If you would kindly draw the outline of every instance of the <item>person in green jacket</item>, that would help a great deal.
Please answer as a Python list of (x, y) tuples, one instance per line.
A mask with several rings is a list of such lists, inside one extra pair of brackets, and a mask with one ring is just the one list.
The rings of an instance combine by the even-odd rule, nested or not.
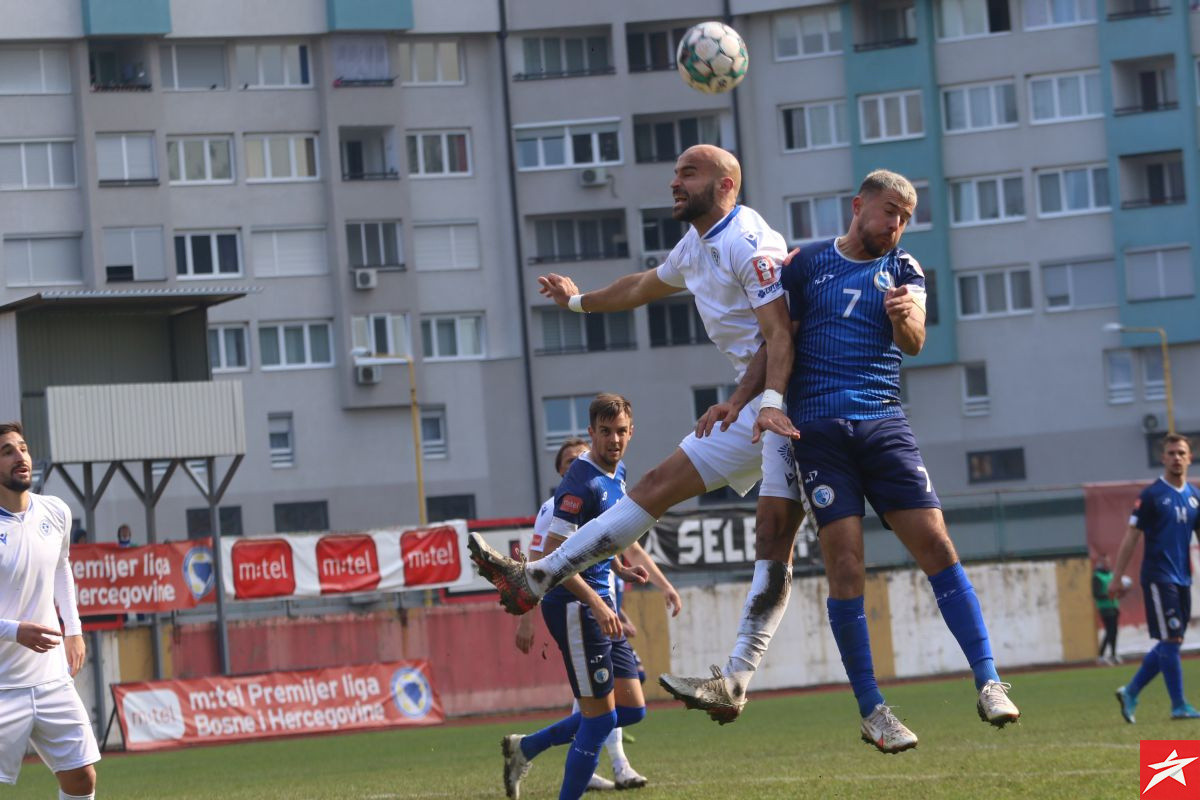
[[(1092, 582), (1092, 593), (1106, 633), (1099, 649), (1100, 663), (1116, 664), (1121, 662), (1116, 652), (1119, 612), (1119, 598), (1109, 596), (1108, 590), (1113, 577), (1107, 555), (1101, 554), (1096, 558)], [(1108, 658), (1104, 655), (1106, 648), (1111, 652)]]

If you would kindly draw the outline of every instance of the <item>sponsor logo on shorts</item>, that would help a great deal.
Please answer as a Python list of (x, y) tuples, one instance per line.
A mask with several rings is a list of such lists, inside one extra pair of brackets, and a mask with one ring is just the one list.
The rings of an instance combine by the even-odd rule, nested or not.
[(609, 678), (609, 671), (605, 668), (600, 668), (593, 673), (593, 681), (599, 684), (603, 684), (607, 682)]
[(805, 474), (804, 481), (806, 483), (813, 483), (818, 475), (818, 471), (814, 470)]
[(832, 504), (835, 498), (835, 491), (829, 486), (823, 484), (814, 488), (811, 493), (812, 504), (818, 508), (825, 508)]
[(560, 502), (559, 509), (565, 513), (572, 514), (576, 514), (580, 512), (582, 508), (583, 502), (580, 497), (568, 494), (563, 496)]
[(401, 668), (394, 673), (391, 680), (392, 695), (397, 708), (404, 716), (413, 719), (425, 718), (432, 706), (433, 692), (427, 678), (418, 670), (410, 668)]
[(1179, 618), (1175, 616), (1171, 616), (1167, 621), (1168, 627), (1174, 630), (1180, 628), (1181, 622)]
[(895, 282), (893, 276), (887, 271), (882, 270), (874, 275), (873, 281), (876, 288), (880, 291), (885, 293), (889, 290), (895, 287)]

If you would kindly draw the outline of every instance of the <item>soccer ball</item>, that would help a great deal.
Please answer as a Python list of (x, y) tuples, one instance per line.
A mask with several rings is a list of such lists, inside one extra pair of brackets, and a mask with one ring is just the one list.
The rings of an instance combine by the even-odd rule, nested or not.
[(677, 68), (684, 81), (694, 89), (706, 93), (714, 94), (729, 91), (739, 84), (745, 76), (749, 60), (745, 42), (734, 29), (720, 22), (708, 21), (696, 25), (687, 30), (681, 40), (677, 52)]

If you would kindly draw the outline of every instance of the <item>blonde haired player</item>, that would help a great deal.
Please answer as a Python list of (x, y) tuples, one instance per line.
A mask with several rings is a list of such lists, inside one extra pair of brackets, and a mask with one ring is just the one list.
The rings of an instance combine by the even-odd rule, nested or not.
[[(15, 784), (27, 744), (31, 744), (59, 781), (59, 800), (91, 800), (95, 795), (96, 772), (93, 766), (101, 758), (88, 715), (71, 679), (83, 665), (86, 655), (69, 561), (71, 511), (59, 498), (31, 493), (32, 463), (20, 422), (0, 423), (0, 782)], [(60, 613), (64, 622), (65, 636), (57, 624)]]

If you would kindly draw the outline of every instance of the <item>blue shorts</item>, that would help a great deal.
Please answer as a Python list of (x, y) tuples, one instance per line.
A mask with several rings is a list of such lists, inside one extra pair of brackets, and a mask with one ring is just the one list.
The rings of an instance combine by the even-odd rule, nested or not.
[[(541, 603), (542, 614), (550, 633), (560, 649), (574, 696), (600, 698), (612, 693), (615, 678), (638, 679), (640, 662), (625, 637), (610, 639), (604, 634), (589, 608), (578, 600), (562, 601), (552, 599)], [(612, 597), (605, 597), (607, 604), (613, 608)]]
[(1190, 619), (1191, 603), (1191, 592), (1189, 586), (1164, 582), (1143, 582), (1143, 589), (1146, 617), (1150, 637), (1157, 640), (1164, 640), (1183, 637)]
[(793, 443), (795, 458), (809, 505), (818, 529), (839, 519), (865, 515), (864, 496), (888, 528), (884, 515), (893, 510), (941, 507), (907, 419), (902, 416), (875, 420), (820, 419), (797, 425), (802, 437)]

